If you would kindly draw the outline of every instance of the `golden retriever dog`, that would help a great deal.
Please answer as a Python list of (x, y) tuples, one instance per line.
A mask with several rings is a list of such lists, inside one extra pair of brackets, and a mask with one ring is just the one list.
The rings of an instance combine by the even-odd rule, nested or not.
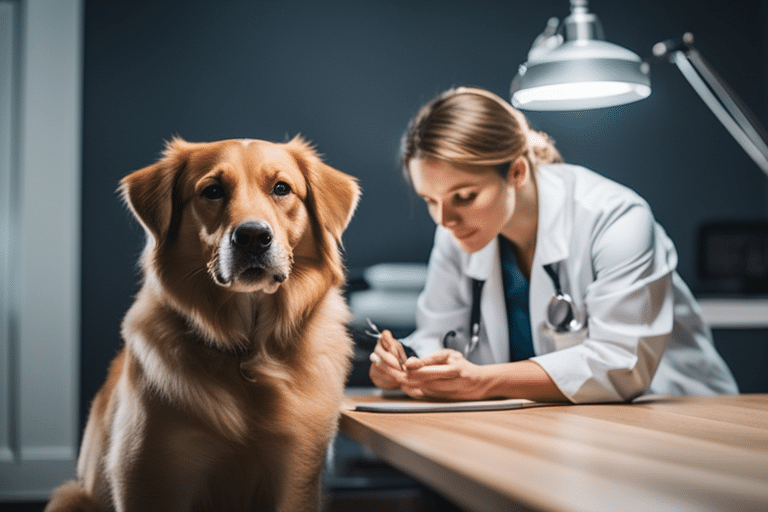
[(79, 456), (77, 480), (55, 489), (46, 511), (100, 510), (155, 512), (190, 511), (315, 511), (321, 507), (321, 474), (327, 449), (336, 433), (339, 411), (352, 354), (352, 342), (346, 328), (351, 315), (341, 292), (346, 280), (340, 247), (341, 237), (357, 204), (360, 190), (355, 179), (325, 164), (305, 141), (298, 137), (284, 144), (250, 139), (193, 144), (177, 138), (170, 142), (159, 162), (128, 175), (120, 182), (123, 198), (147, 232), (147, 244), (141, 259), (144, 283), (123, 322), (124, 348), (112, 362), (106, 382), (93, 401)]

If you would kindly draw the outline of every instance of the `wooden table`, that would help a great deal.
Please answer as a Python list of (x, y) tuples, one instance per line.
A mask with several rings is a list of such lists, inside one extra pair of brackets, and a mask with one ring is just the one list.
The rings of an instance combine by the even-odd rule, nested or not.
[(514, 410), (486, 412), (376, 413), (349, 410), (357, 403), (386, 400), (378, 396), (348, 393), (340, 424), (341, 431), (396, 467), (418, 479), (469, 511), (543, 510), (548, 511), (687, 511), (716, 510), (731, 511), (768, 511), (768, 395), (645, 398), (630, 404), (572, 405), (545, 405)]

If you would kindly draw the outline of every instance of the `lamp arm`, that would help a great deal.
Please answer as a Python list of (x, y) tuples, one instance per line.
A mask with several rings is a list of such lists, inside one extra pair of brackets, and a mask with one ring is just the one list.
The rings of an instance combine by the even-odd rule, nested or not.
[(671, 62), (675, 63), (683, 75), (709, 108), (744, 150), (768, 177), (768, 144), (766, 140), (765, 131), (754, 116), (704, 59), (698, 51), (689, 44), (682, 50), (679, 46), (666, 54)]
[(754, 115), (723, 79), (695, 48), (691, 48), (686, 54), (689, 60), (702, 78), (704, 78), (723, 104), (749, 137), (757, 143), (762, 143), (767, 146), (768, 136), (765, 130)]

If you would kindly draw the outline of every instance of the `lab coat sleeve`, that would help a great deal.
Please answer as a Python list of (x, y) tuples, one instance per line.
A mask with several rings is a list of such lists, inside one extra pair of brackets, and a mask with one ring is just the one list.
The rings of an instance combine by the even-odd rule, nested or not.
[(443, 348), (442, 341), (446, 333), (452, 330), (456, 332), (467, 329), (461, 324), (468, 323), (471, 300), (467, 277), (461, 272), (463, 255), (453, 242), (448, 232), (438, 226), (430, 256), (425, 287), (417, 301), (416, 320), (417, 330), (402, 341), (413, 349), (419, 357), (424, 357)]
[(657, 367), (669, 341), (673, 325), (673, 300), (672, 277), (677, 261), (676, 253), (670, 240), (653, 218), (649, 207), (643, 202), (637, 201), (612, 209), (596, 220), (591, 232), (591, 260), (594, 279), (586, 288), (585, 301), (588, 317), (588, 337), (577, 345), (536, 357), (534, 361), (544, 368), (565, 395), (574, 403), (628, 401), (648, 391)]

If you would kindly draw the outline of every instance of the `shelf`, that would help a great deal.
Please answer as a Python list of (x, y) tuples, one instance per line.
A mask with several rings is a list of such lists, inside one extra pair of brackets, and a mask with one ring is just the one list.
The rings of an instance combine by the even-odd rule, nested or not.
[(703, 311), (705, 319), (711, 328), (768, 328), (768, 298), (699, 298), (697, 300)]

